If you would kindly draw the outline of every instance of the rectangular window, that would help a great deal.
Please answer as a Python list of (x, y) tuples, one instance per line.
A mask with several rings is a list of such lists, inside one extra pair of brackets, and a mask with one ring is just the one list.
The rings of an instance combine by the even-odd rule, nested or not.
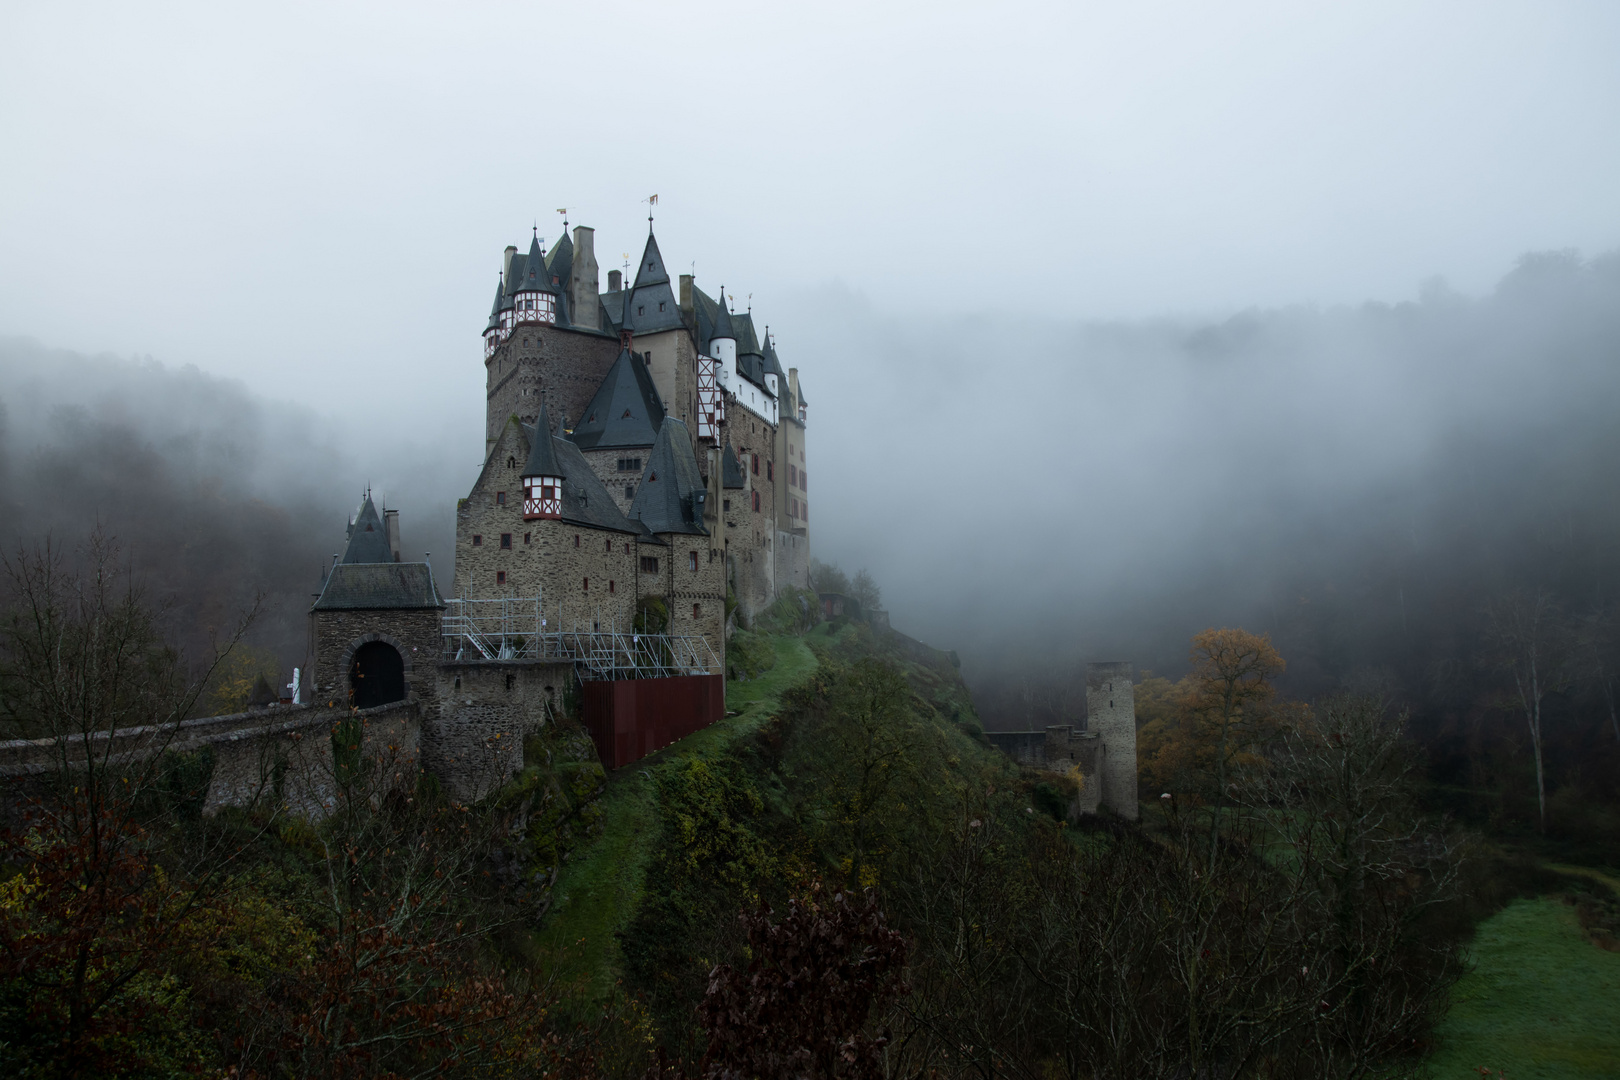
[(610, 594), (615, 592), (615, 580), (610, 578), (609, 585), (609, 590)]
[(758, 475), (760, 470), (759, 467), (759, 457), (757, 453), (751, 454), (751, 470), (754, 475)]
[(692, 617), (696, 619), (700, 618), (700, 604), (694, 603), (692, 607)]
[(506, 582), (506, 571), (497, 571), (496, 576), (496, 583), (503, 586)]
[(512, 547), (512, 534), (501, 534), (500, 539), (500, 548), (504, 550), (510, 550)]
[(654, 574), (658, 573), (658, 561), (657, 557), (642, 556), (640, 560), (640, 565), (642, 573), (647, 573)]
[(634, 496), (634, 485), (626, 484), (624, 490), (626, 500), (633, 500)]
[(583, 579), (583, 586), (582, 591), (588, 591), (589, 585), (589, 581), (588, 577)]
[(496, 505), (501, 506), (506, 505), (506, 491), (497, 491), (496, 496)]
[(524, 533), (524, 544), (527, 545), (531, 543), (531, 533)]
[(728, 513), (731, 509), (731, 501), (728, 499), (723, 499), (723, 511)]
[(482, 536), (475, 534), (472, 538), (472, 545), (477, 547), (482, 545)]
[(580, 538), (578, 534), (575, 534), (574, 539), (574, 545), (577, 549), (580, 545)]
[(757, 491), (753, 491), (752, 496), (753, 510), (757, 512), (761, 507), (760, 493)]
[(608, 553), (612, 553), (612, 542), (610, 538), (605, 540), (606, 549)]
[(689, 551), (689, 570), (695, 572), (698, 568), (698, 553), (695, 551)]
[(774, 482), (773, 462), (767, 461), (766, 465), (767, 469), (767, 480)]
[(790, 464), (789, 469), (789, 485), (796, 487), (797, 485), (797, 469), (795, 465)]

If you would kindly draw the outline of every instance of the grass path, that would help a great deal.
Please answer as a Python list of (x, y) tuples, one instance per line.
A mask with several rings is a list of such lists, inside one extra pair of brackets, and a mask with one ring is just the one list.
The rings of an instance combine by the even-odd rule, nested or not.
[(1470, 951), (1473, 968), (1456, 986), (1453, 1008), (1439, 1028), (1440, 1045), (1429, 1066), (1432, 1080), (1478, 1080), (1484, 1067), (1511, 1080), (1590, 1080), (1620, 1076), (1620, 954), (1607, 952), (1588, 942), (1580, 929), (1573, 908), (1555, 897), (1518, 900), (1482, 924)]
[(560, 871), (553, 908), (539, 936), (540, 943), (559, 958), (557, 974), (566, 980), (585, 978), (597, 998), (605, 997), (615, 984), (620, 962), (618, 935), (637, 907), (660, 820), (654, 779), (658, 771), (693, 756), (708, 757), (724, 754), (739, 736), (747, 733), (776, 711), (782, 693), (807, 678), (818, 667), (815, 656), (800, 637), (775, 638), (776, 663), (770, 670), (747, 682), (727, 682), (727, 711), (739, 713), (688, 737), (659, 752), (610, 774), (599, 804), (603, 812), (603, 831), (590, 843), (578, 849)]

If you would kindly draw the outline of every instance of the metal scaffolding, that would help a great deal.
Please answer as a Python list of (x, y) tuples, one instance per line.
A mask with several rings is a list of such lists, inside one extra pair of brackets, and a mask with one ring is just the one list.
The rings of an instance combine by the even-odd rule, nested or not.
[(572, 663), (582, 680), (638, 679), (719, 673), (721, 662), (703, 635), (643, 634), (632, 630), (622, 631), (610, 621), (605, 629), (600, 619), (593, 619), (590, 628), (562, 628), (547, 617), (539, 597), (486, 600), (449, 599), (441, 623), (446, 660), (502, 660)]

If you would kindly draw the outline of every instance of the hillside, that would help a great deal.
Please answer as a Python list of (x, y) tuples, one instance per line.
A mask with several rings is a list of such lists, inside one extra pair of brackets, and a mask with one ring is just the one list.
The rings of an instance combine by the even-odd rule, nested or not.
[[(946, 654), (919, 649), (887, 631), (840, 620), (809, 629), (743, 632), (732, 655), (755, 669), (751, 678), (733, 666), (725, 720), (605, 779), (594, 806), (594, 834), (580, 842), (561, 865), (539, 943), (565, 976), (587, 981), (593, 998), (603, 998), (618, 982), (663, 1004), (666, 1018), (695, 1007), (701, 976), (735, 950), (732, 916), (762, 899), (781, 901), (788, 891), (812, 878), (879, 880), (890, 837), (874, 842), (854, 832), (889, 833), (896, 815), (945, 810), (971, 778), (988, 774), (1011, 786), (1016, 770), (979, 738), (970, 697)], [(864, 695), (869, 726), (859, 734), (869, 752), (864, 787), (849, 790), (836, 751), (851, 744), (828, 704)]]

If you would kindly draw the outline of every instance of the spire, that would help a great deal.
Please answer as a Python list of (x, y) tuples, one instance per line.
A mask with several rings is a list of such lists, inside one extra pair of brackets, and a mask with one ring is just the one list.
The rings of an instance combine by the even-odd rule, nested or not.
[(722, 284), (717, 305), (717, 311), (711, 339), (730, 339), (735, 340), (735, 333), (725, 301), (725, 290)]
[(649, 229), (649, 237), (640, 261), (633, 288), (637, 289), (656, 284), (668, 284), (670, 280), (655, 237)]
[(498, 329), (499, 317), (504, 291), (500, 275), (498, 275), (497, 286), (488, 322), (486, 327), (486, 331)]
[(523, 276), (513, 292), (556, 291), (552, 285), (544, 254), (539, 244), (536, 226), (526, 260)]
[(540, 476), (561, 477), (563, 473), (552, 445), (552, 435), (546, 403), (542, 400), (540, 411), (535, 423), (535, 433), (527, 462), (521, 475), (525, 477)]
[(368, 490), (365, 494), (359, 511), (354, 522), (349, 528), (348, 542), (341, 560), (342, 564), (361, 563), (393, 563), (393, 556), (383, 524)]

